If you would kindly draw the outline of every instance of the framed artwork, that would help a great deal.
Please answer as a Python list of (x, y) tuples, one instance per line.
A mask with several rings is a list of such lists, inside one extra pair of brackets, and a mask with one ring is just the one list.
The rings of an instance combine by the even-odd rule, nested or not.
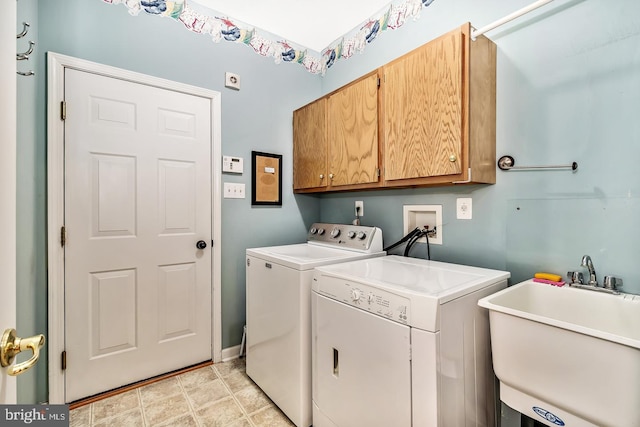
[(252, 205), (271, 205), (282, 206), (282, 155), (252, 151)]

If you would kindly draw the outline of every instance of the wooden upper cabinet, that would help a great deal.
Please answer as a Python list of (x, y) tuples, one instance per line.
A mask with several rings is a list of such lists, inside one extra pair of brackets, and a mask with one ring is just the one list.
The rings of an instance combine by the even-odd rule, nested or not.
[(381, 95), (382, 127), (382, 150), (384, 154), (384, 186), (426, 185), (458, 182), (495, 183), (495, 45), (483, 36), (474, 41), (470, 40), (470, 23), (465, 25), (434, 40), (382, 67), (383, 78)]
[(338, 191), (372, 188), (441, 185), (456, 183), (495, 183), (496, 69), (496, 46), (483, 35), (471, 42), (471, 25), (467, 23), (308, 105), (294, 112), (294, 191), (299, 192)]
[(377, 187), (379, 182), (379, 154), (378, 131), (379, 124), (378, 113), (378, 99), (379, 77), (375, 71), (295, 111), (293, 124), (294, 146), (293, 155), (294, 191), (299, 192), (316, 192)]
[(378, 73), (372, 73), (335, 92), (328, 97), (329, 173), (331, 187), (374, 183), (378, 182), (379, 159), (378, 152)]
[(294, 111), (293, 116), (293, 182), (294, 190), (300, 190), (317, 188), (321, 189), (326, 187), (328, 182), (327, 165), (328, 148), (327, 127), (327, 98), (322, 98)]

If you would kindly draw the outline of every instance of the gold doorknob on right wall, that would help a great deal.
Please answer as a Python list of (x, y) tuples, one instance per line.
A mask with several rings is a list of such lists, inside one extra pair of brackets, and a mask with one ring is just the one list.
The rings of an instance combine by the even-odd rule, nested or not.
[(39, 357), (39, 352), (45, 343), (45, 338), (42, 334), (26, 338), (18, 338), (15, 329), (6, 329), (3, 334), (0, 343), (0, 366), (7, 367), (12, 364), (17, 354), (23, 351), (32, 350), (32, 357), (25, 361), (14, 366), (9, 367), (7, 373), (12, 376), (16, 376), (21, 374), (35, 365)]

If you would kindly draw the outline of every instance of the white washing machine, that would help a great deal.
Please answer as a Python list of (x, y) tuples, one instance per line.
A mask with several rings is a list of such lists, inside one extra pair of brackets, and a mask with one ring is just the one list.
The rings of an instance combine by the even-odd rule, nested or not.
[(491, 364), (488, 312), (477, 306), (478, 299), (507, 287), (508, 272), (397, 256), (384, 257), (316, 268), (312, 288), (312, 343), (313, 427), (427, 427), (494, 426), (496, 420), (495, 379)]
[(246, 347), (246, 373), (298, 427), (309, 427), (312, 423), (311, 374), (311, 284), (314, 267), (385, 255), (381, 230), (375, 227), (317, 223), (309, 229), (307, 243), (291, 245), (246, 249), (246, 316), (247, 324)]

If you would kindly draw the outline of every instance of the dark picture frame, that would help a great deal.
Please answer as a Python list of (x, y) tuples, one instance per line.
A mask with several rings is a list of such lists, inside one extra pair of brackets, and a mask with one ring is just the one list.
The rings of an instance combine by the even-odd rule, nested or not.
[(282, 206), (282, 155), (253, 151), (252, 152), (252, 205)]

